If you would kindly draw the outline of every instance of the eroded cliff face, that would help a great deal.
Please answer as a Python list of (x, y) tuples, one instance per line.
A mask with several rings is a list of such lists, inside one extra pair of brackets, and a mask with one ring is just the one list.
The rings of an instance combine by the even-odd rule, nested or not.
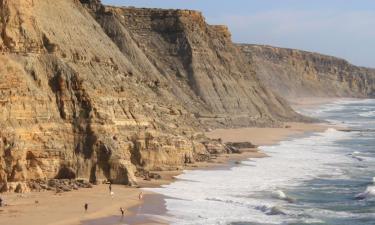
[(140, 9), (134, 8), (99, 7), (93, 6), (91, 12), (106, 33), (139, 71), (156, 74), (168, 86), (175, 97), (204, 124), (216, 127), (237, 126), (268, 126), (277, 125), (279, 121), (301, 118), (292, 111), (284, 101), (265, 88), (257, 79), (253, 68), (245, 57), (231, 41), (231, 35), (226, 26), (216, 26), (208, 25), (200, 12), (185, 10)]
[[(183, 108), (165, 86), (153, 73), (141, 74), (108, 37), (87, 11), (76, 1), (15, 1), (1, 1), (2, 23), (0, 69), (1, 109), (0, 154), (1, 158), (0, 179), (1, 190), (11, 190), (16, 184), (30, 179), (83, 177), (92, 180), (109, 179), (114, 182), (127, 184), (135, 181), (134, 173), (138, 168), (150, 169), (161, 164), (164, 168), (181, 166), (189, 158), (193, 161), (193, 154), (206, 153), (203, 145), (193, 140), (192, 136), (197, 132), (199, 126), (188, 111)], [(163, 157), (153, 158), (158, 154)]]
[(98, 1), (56, 0), (0, 0), (0, 25), (1, 29), (0, 50), (0, 191), (12, 191), (21, 185), (26, 191), (28, 180), (62, 178), (85, 178), (91, 181), (110, 180), (116, 183), (131, 184), (136, 182), (136, 171), (163, 169), (173, 169), (195, 161), (206, 159), (211, 151), (201, 142), (206, 139), (199, 134), (204, 126), (277, 125), (283, 120), (302, 119), (286, 105), (283, 100), (264, 88), (256, 78), (252, 67), (230, 40), (230, 34), (224, 26), (208, 26), (199, 12), (179, 10), (153, 10), (104, 7)]
[(256, 45), (248, 45), (244, 44), (238, 46), (255, 65), (258, 76), (266, 86), (270, 88), (280, 95), (288, 99), (292, 99), (298, 97), (375, 97), (375, 69), (364, 68), (355, 66), (342, 59), (304, 51)]

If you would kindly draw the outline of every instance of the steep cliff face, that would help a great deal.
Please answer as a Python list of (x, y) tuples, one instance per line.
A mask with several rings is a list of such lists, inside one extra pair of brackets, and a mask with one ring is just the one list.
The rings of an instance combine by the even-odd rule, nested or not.
[[(143, 74), (137, 70), (105, 33), (81, 4), (75, 1), (5, 1), (1, 0), (1, 44), (0, 93), (1, 135), (0, 148), (0, 187), (3, 191), (12, 189), (17, 183), (32, 179), (55, 178), (58, 174), (60, 178), (83, 177), (91, 180), (108, 179), (118, 183), (135, 182), (134, 171), (138, 168), (150, 169), (157, 164), (167, 168), (181, 166), (189, 158), (193, 161), (193, 154), (207, 153), (204, 146), (191, 138), (199, 127), (189, 112), (177, 102), (175, 98), (153, 73)], [(154, 159), (158, 153), (161, 157)]]
[(278, 48), (269, 46), (251, 45), (239, 45), (239, 47), (256, 66), (257, 74), (267, 87), (271, 88), (280, 95), (286, 98), (305, 97), (375, 97), (375, 69), (364, 68), (355, 66), (342, 59), (304, 51), (289, 49)]
[(231, 36), (227, 27), (208, 25), (200, 12), (185, 10), (168, 10), (106, 7), (99, 8), (94, 5), (92, 13), (107, 34), (138, 70), (146, 74), (151, 72), (158, 75), (162, 81), (166, 83), (175, 97), (193, 113), (202, 123), (217, 126), (273, 125), (282, 120), (294, 119), (298, 117), (283, 100), (264, 88), (257, 79), (253, 68), (231, 40)]
[(181, 10), (153, 10), (104, 7), (98, 1), (56, 0), (0, 0), (0, 66), (0, 191), (13, 191), (18, 184), (25, 184), (28, 180), (58, 178), (87, 178), (94, 182), (105, 178), (117, 183), (130, 184), (136, 182), (135, 172), (156, 169), (174, 169), (188, 163), (206, 158), (209, 153), (199, 134), (203, 126), (264, 125), (275, 125), (281, 121), (300, 118), (279, 98), (265, 89), (255, 77), (251, 67), (240, 52), (230, 41), (230, 34), (224, 26), (208, 26), (200, 13)]

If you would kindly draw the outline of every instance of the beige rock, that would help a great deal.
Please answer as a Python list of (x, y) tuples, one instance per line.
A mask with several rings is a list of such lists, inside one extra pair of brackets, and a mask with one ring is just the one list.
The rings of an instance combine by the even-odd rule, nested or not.
[[(253, 65), (249, 64), (247, 59), (232, 42), (230, 32), (226, 26), (214, 25), (208, 25), (200, 12), (187, 10), (170, 10), (105, 7), (98, 11), (91, 12), (106, 33), (138, 70), (144, 73), (153, 73), (155, 82), (160, 87), (164, 87), (173, 93), (175, 98), (180, 102), (204, 124), (215, 127), (236, 126), (269, 126), (278, 125), (279, 121), (292, 119), (297, 120), (302, 118), (291, 110), (285, 102), (263, 86), (256, 77)], [(175, 128), (176, 124), (170, 124), (169, 128)]]
[(320, 54), (291, 49), (275, 48), (277, 47), (254, 45), (239, 45), (240, 48), (256, 66), (257, 73), (259, 77), (267, 87), (271, 88), (280, 95), (288, 99), (299, 97), (375, 97), (375, 69), (354, 66), (345, 60)]
[(80, 1), (92, 3), (84, 7), (79, 1), (73, 0), (56, 1), (52, 0), (0, 0), (0, 66), (0, 190), (28, 191), (25, 182), (38, 179), (71, 178), (84, 178), (94, 182), (112, 180), (117, 183), (136, 184), (135, 171), (140, 170), (171, 169), (179, 168), (188, 163), (208, 158), (209, 152), (196, 135), (204, 126), (221, 127), (259, 125), (279, 126), (282, 121), (303, 119), (282, 100), (264, 87), (255, 76), (254, 68), (231, 41), (228, 29), (223, 26), (209, 26), (200, 12), (185, 10), (157, 10), (105, 7), (98, 1)]
[(30, 189), (26, 183), (27, 182), (8, 182), (8, 184), (7, 191), (19, 193), (25, 193), (30, 192)]

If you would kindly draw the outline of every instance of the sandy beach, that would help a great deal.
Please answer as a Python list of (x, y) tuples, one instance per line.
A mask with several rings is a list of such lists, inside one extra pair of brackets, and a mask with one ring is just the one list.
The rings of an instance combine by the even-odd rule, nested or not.
[[(0, 224), (15, 225), (40, 225), (44, 224), (55, 225), (76, 225), (81, 224), (84, 220), (86, 225), (105, 224), (109, 222), (112, 224), (119, 219), (121, 214), (119, 209), (122, 207), (126, 209), (124, 221), (133, 221), (128, 224), (166, 224), (165, 222), (156, 220), (149, 220), (143, 217), (139, 218), (133, 215), (137, 213), (136, 206), (145, 203), (152, 208), (143, 210), (156, 210), (161, 213), (165, 213), (162, 203), (162, 199), (151, 192), (146, 192), (138, 188), (119, 185), (112, 185), (112, 189), (115, 194), (111, 196), (109, 191), (108, 184), (95, 185), (89, 189), (82, 189), (75, 191), (56, 194), (48, 191), (42, 192), (34, 192), (22, 194), (8, 193), (0, 195), (8, 206), (0, 208)], [(209, 162), (195, 163), (185, 169), (210, 168), (222, 165), (230, 160), (239, 160), (245, 158), (264, 157), (265, 155), (255, 150), (250, 150), (240, 154), (225, 154), (221, 155)], [(139, 180), (139, 187), (158, 187), (173, 182), (176, 176), (182, 173), (182, 171), (162, 171), (157, 173), (162, 176), (162, 179), (149, 181)], [(142, 201), (139, 200), (139, 193), (143, 191), (144, 197)], [(84, 212), (84, 203), (88, 203), (88, 211)], [(106, 218), (104, 222), (98, 218)]]
[[(37, 225), (46, 224), (56, 225), (75, 224), (80, 224), (80, 221), (103, 217), (117, 213), (120, 214), (119, 207), (127, 208), (141, 203), (138, 198), (140, 190), (135, 188), (130, 188), (120, 185), (113, 185), (112, 189), (115, 194), (112, 198), (108, 189), (108, 185), (103, 184), (94, 186), (92, 189), (82, 189), (75, 191), (58, 194), (49, 191), (43, 192), (35, 192), (23, 194), (5, 194), (1, 195), (8, 206), (0, 208), (0, 224), (15, 224), (19, 225), (26, 224), (33, 224)], [(84, 212), (84, 203), (88, 203), (88, 211)]]
[[(139, 181), (139, 186), (138, 188), (118, 185), (113, 185), (114, 197), (109, 194), (108, 185), (104, 184), (95, 186), (91, 189), (82, 189), (70, 192), (58, 194), (51, 192), (35, 192), (23, 194), (5, 194), (1, 195), (8, 206), (0, 208), (0, 224), (15, 225), (41, 225), (45, 224), (58, 225), (82, 224), (83, 220), (85, 225), (106, 224), (116, 224), (112, 221), (118, 221), (121, 215), (119, 209), (121, 207), (127, 209), (125, 218), (121, 222), (132, 224), (166, 224), (166, 222), (159, 220), (149, 220), (149, 218), (137, 217), (138, 205), (145, 203), (150, 208), (142, 210), (156, 210), (161, 214), (165, 213), (162, 198), (158, 197), (151, 193), (146, 193), (143, 201), (138, 200), (138, 195), (142, 191), (139, 187), (156, 187), (167, 184), (175, 180), (175, 176), (182, 173), (184, 171), (164, 171), (159, 173), (163, 179), (148, 181)], [(318, 132), (323, 131), (330, 126), (326, 124), (287, 123), (285, 128), (252, 128), (230, 129), (223, 129), (215, 130), (205, 134), (211, 138), (220, 138), (225, 142), (236, 142), (249, 141), (254, 144), (259, 145), (271, 145), (287, 138), (305, 134), (308, 132)], [(249, 149), (241, 154), (226, 154), (220, 155), (209, 162), (191, 164), (187, 169), (215, 168), (217, 166), (223, 165), (229, 161), (237, 161), (248, 158), (261, 157), (267, 156), (256, 149)], [(87, 212), (84, 211), (84, 204), (89, 203), (89, 208)], [(99, 218), (105, 218), (104, 221)]]
[[(5, 194), (1, 195), (8, 206), (0, 208), (0, 224), (15, 225), (36, 225), (49, 224), (53, 225), (72, 224), (80, 224), (84, 221), (121, 215), (119, 209), (121, 207), (128, 209), (144, 202), (139, 200), (138, 196), (141, 190), (137, 188), (118, 185), (113, 185), (113, 190), (116, 195), (112, 198), (109, 193), (108, 185), (102, 184), (90, 189), (82, 189), (70, 192), (58, 194), (51, 192), (35, 192), (23, 194)], [(223, 129), (215, 130), (206, 134), (210, 138), (221, 138), (224, 142), (231, 141), (249, 141), (257, 145), (270, 145), (276, 143), (289, 137), (305, 134), (307, 132), (315, 132), (324, 131), (329, 125), (321, 124), (288, 123), (286, 128), (255, 128)], [(239, 160), (248, 158), (261, 157), (267, 156), (263, 153), (259, 152), (255, 149), (250, 149), (240, 154), (221, 155), (209, 162), (199, 163), (192, 164), (185, 169), (210, 168), (222, 165), (230, 160)], [(174, 176), (182, 173), (182, 171), (164, 171), (159, 173), (163, 178), (159, 180), (145, 181), (139, 181), (139, 187), (156, 187), (175, 181)], [(129, 210), (126, 214), (131, 217), (127, 220), (134, 221), (134, 210)], [(83, 205), (87, 202), (89, 205), (89, 210), (85, 214)], [(147, 224), (147, 221), (139, 222), (143, 219), (137, 219), (138, 222), (132, 224)], [(159, 220), (158, 224), (166, 224)], [(150, 198), (145, 197), (146, 202)], [(152, 193), (145, 193), (146, 196)], [(151, 221), (154, 224), (158, 221)], [(163, 211), (162, 207), (159, 211)]]
[[(285, 123), (285, 128), (250, 128), (228, 129), (218, 129), (206, 133), (206, 136), (216, 139), (221, 138), (223, 142), (250, 142), (259, 146), (272, 145), (287, 139), (305, 135), (311, 132), (322, 132), (332, 126), (328, 124), (289, 123)], [(134, 206), (129, 210), (132, 212), (124, 221), (130, 224), (149, 224), (146, 222), (150, 219), (141, 215), (151, 214), (156, 215), (165, 215), (166, 211), (164, 197), (157, 194), (152, 194), (151, 192), (145, 200), (143, 205)], [(190, 170), (199, 169), (223, 169), (223, 167), (232, 167), (236, 165), (238, 161), (251, 158), (269, 157), (258, 149), (247, 149), (241, 154), (224, 154), (220, 155), (215, 159), (209, 162), (204, 162), (196, 163), (186, 168)], [(150, 182), (142, 182), (142, 187), (158, 187), (175, 181), (174, 176), (180, 175), (182, 171), (165, 171), (160, 173), (163, 178), (162, 180)], [(163, 225), (167, 223), (161, 219), (157, 220), (154, 220), (152, 224), (158, 224)], [(87, 223), (86, 225), (99, 225), (95, 223)], [(106, 221), (111, 221), (110, 216)], [(110, 222), (111, 225), (117, 223)], [(150, 208), (145, 208), (146, 205)]]
[(256, 145), (271, 145), (283, 140), (289, 137), (297, 136), (298, 135), (302, 135), (307, 132), (320, 132), (325, 130), (330, 126), (327, 124), (321, 124), (295, 123), (287, 123), (285, 126), (289, 128), (250, 128), (228, 129), (219, 129), (206, 133), (207, 136), (211, 138), (221, 138), (225, 142), (241, 142), (248, 141)]

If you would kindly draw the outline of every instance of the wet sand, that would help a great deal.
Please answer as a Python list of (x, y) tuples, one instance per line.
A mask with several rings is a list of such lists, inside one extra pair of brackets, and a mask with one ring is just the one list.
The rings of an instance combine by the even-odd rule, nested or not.
[(169, 223), (165, 221), (164, 222), (163, 218), (159, 218), (155, 216), (147, 216), (150, 215), (165, 215), (166, 213), (165, 200), (164, 196), (157, 194), (153, 194), (151, 193), (144, 196), (145, 204), (138, 205), (133, 207), (129, 209), (130, 215), (123, 217), (119, 215), (117, 216), (113, 216), (92, 220), (83, 221), (81, 225), (119, 225), (128, 224), (135, 225), (156, 224), (165, 225)]

